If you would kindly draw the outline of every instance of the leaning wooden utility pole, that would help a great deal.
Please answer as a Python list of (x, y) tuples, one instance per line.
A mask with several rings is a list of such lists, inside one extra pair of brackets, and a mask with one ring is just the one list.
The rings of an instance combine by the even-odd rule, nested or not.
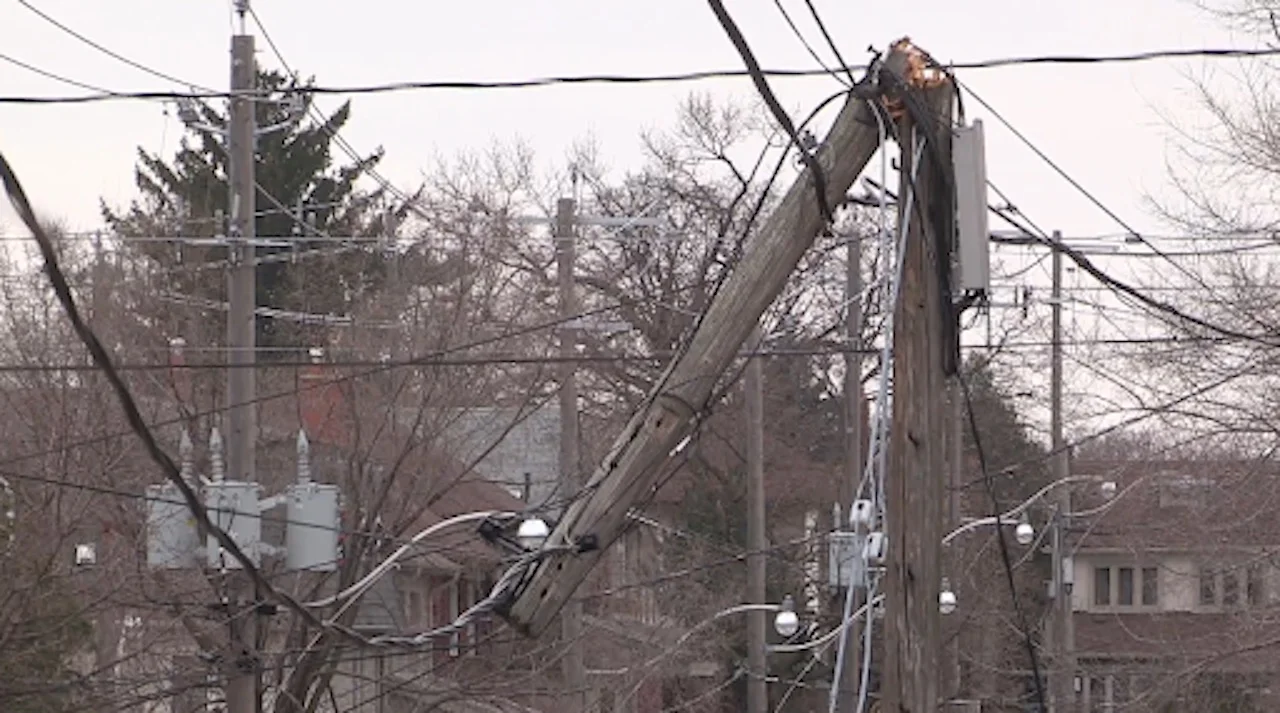
[[(787, 191), (715, 295), (684, 350), (659, 379), (647, 404), (632, 417), (579, 497), (566, 510), (547, 542), (548, 547), (569, 546), (573, 549), (555, 551), (537, 565), (501, 610), (513, 627), (532, 636), (543, 633), (601, 557), (603, 550), (615, 541), (627, 523), (627, 513), (634, 505), (647, 499), (680, 444), (707, 411), (715, 389), (751, 331), (794, 272), (796, 266), (827, 223), (820, 200), (830, 207), (838, 204), (879, 146), (880, 133), (873, 103), (879, 99), (877, 82), (849, 97), (826, 137), (813, 154), (824, 178), (825, 194), (818, 198), (813, 172), (807, 168)], [(895, 48), (875, 74), (902, 77), (908, 72), (907, 53)]]
[(951, 318), (951, 295), (944, 293), (943, 276), (951, 271), (950, 249), (954, 236), (952, 181), (946, 179), (951, 165), (951, 108), (954, 90), (950, 78), (919, 60), (897, 104), (902, 178), (898, 201), (900, 226), (907, 226), (900, 293), (894, 308), (893, 402), (886, 487), (886, 556), (883, 702), (885, 711), (928, 713), (938, 710), (941, 634), (939, 607), (941, 546), (947, 464), (943, 446), (946, 440), (944, 352), (955, 348), (943, 341), (955, 332), (944, 327)]

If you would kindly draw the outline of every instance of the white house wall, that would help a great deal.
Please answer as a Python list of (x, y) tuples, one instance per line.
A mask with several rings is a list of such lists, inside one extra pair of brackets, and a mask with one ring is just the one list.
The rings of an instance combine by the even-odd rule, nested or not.
[[(1071, 591), (1072, 610), (1079, 612), (1097, 610), (1093, 603), (1094, 587), (1094, 572), (1096, 567), (1156, 567), (1158, 571), (1158, 604), (1156, 609), (1160, 611), (1193, 611), (1197, 609), (1199, 590), (1198, 564), (1190, 555), (1176, 554), (1145, 555), (1110, 553), (1078, 553), (1073, 558), (1074, 583)], [(1133, 607), (1135, 612), (1150, 611), (1148, 607)], [(1268, 581), (1268, 591), (1275, 591), (1274, 586)], [(1113, 606), (1105, 608), (1110, 611), (1120, 608)], [(1271, 573), (1271, 580), (1276, 577)]]

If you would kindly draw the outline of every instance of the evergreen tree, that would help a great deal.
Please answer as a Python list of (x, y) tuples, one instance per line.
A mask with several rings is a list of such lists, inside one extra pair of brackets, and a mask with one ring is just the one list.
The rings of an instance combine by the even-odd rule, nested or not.
[[(286, 128), (258, 136), (256, 151), (256, 231), (258, 238), (285, 238), (280, 244), (257, 247), (258, 258), (267, 258), (257, 267), (257, 306), (316, 313), (345, 314), (362, 297), (378, 289), (385, 277), (389, 246), (366, 240), (339, 245), (320, 236), (392, 237), (403, 218), (405, 206), (392, 207), (384, 188), (364, 191), (356, 183), (376, 168), (384, 153), (380, 150), (351, 163), (339, 166), (333, 154), (337, 134), (351, 117), (349, 102), (318, 123), (303, 119), (291, 124), (288, 98), (298, 86), (279, 72), (258, 72), (257, 84), (266, 98), (254, 105), (259, 128), (286, 122)], [(228, 163), (224, 140), (227, 114), (203, 102), (194, 105), (201, 122), (220, 131), (191, 126), (171, 160), (139, 148), (135, 179), (141, 195), (124, 211), (101, 206), (105, 221), (133, 255), (143, 256), (156, 267), (154, 288), (202, 301), (225, 300), (225, 278), (220, 264), (228, 255), (224, 247), (165, 241), (141, 241), (137, 238), (169, 237), (206, 238), (224, 234), (229, 207)], [(273, 319), (259, 319), (258, 344), (278, 346), (318, 336), (296, 323)], [(205, 339), (222, 333), (220, 327), (210, 323)], [(219, 323), (218, 313), (209, 312), (206, 318)]]

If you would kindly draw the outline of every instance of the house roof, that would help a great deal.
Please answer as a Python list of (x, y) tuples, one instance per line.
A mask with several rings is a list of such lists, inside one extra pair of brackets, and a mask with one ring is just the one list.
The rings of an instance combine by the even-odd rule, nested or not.
[(1251, 548), (1280, 544), (1280, 519), (1274, 516), (1280, 506), (1280, 469), (1269, 463), (1217, 460), (1193, 461), (1076, 462), (1071, 470), (1077, 475), (1098, 475), (1116, 481), (1118, 497), (1111, 503), (1104, 501), (1094, 485), (1077, 487), (1073, 494), (1073, 512), (1098, 510), (1097, 514), (1073, 523), (1074, 538), (1081, 549), (1170, 550), (1204, 551), (1219, 548)]
[(362, 595), (353, 625), (356, 630), (368, 633), (380, 633), (392, 631), (403, 631), (406, 625), (403, 614), (404, 608), (397, 588), (392, 577), (381, 577), (372, 584), (369, 590)]

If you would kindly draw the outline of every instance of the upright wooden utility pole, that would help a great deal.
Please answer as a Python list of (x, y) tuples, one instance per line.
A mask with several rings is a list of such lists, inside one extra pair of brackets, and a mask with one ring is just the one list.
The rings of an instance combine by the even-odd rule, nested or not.
[[(1051, 702), (1053, 713), (1074, 713), (1074, 683), (1075, 674), (1074, 647), (1074, 634), (1069, 592), (1064, 580), (1065, 529), (1071, 501), (1070, 487), (1059, 487), (1054, 494), (1057, 506), (1052, 527), (1051, 551), (1053, 598), (1051, 604), (1053, 616), (1049, 629), (1053, 645), (1054, 659), (1050, 677)], [(1062, 289), (1063, 269), (1060, 232), (1053, 233), (1051, 309), (1052, 313), (1051, 368), (1051, 429), (1052, 474), (1055, 481), (1065, 479), (1070, 474), (1063, 429), (1063, 392)]]
[[(950, 167), (951, 106), (954, 88), (947, 77), (930, 78), (922, 72), (908, 89), (916, 101), (901, 101), (902, 117), (898, 125), (901, 148), (902, 184), (899, 191), (899, 225), (907, 225), (902, 281), (894, 319), (893, 400), (888, 471), (886, 475), (886, 529), (888, 537), (886, 567), (883, 700), (885, 709), (892, 712), (933, 713), (939, 704), (941, 545), (947, 463), (943, 447), (946, 437), (944, 398), (947, 382), (943, 370), (944, 337), (944, 319), (950, 319), (951, 294), (942, 294), (941, 273), (950, 269), (949, 247), (953, 237), (953, 198), (945, 193), (951, 183), (943, 178)], [(919, 107), (915, 113), (926, 124), (915, 123), (911, 106)], [(915, 166), (916, 150), (921, 146), (920, 165)]]
[[(581, 487), (580, 476), (578, 413), (578, 396), (575, 358), (577, 354), (578, 330), (572, 321), (578, 313), (574, 268), (576, 260), (575, 230), (576, 226), (576, 202), (572, 197), (558, 200), (555, 230), (555, 251), (557, 263), (560, 317), (563, 321), (559, 328), (559, 352), (561, 356), (559, 394), (560, 450), (560, 497), (573, 498)], [(584, 713), (587, 708), (585, 664), (582, 647), (582, 607), (580, 601), (567, 602), (562, 615), (562, 632), (566, 648), (563, 660), (563, 668), (570, 713)]]
[[(231, 223), (228, 237), (231, 256), (227, 288), (229, 306), (227, 320), (227, 474), (229, 480), (251, 482), (256, 480), (255, 458), (256, 438), (255, 372), (253, 366), (256, 355), (255, 313), (256, 309), (255, 216), (256, 212), (255, 149), (256, 124), (255, 101), (251, 94), (255, 87), (254, 36), (244, 33), (243, 24), (249, 0), (237, 0), (236, 7), (240, 17), (241, 31), (231, 38), (231, 90), (228, 142)], [(256, 650), (257, 612), (253, 608), (248, 615), (234, 617), (231, 624), (232, 655), (228, 657), (227, 713), (260, 713), (259, 678), (259, 658)], [(231, 589), (229, 600), (237, 610), (243, 605), (242, 596), (256, 604), (257, 593), (252, 591), (246, 577), (237, 572), (228, 584)]]
[[(762, 356), (750, 356), (747, 361), (744, 384), (747, 425), (747, 536), (748, 553), (747, 604), (766, 604), (766, 517), (764, 475), (764, 428)], [(766, 613), (762, 608), (747, 613), (748, 677), (747, 686), (748, 700), (747, 713), (766, 713), (768, 709), (767, 665), (765, 648), (767, 630)], [(761, 345), (760, 327), (756, 327), (747, 343), (754, 352)]]
[[(863, 319), (862, 302), (862, 236), (855, 234), (850, 237), (847, 247), (845, 344), (848, 350), (844, 360), (845, 371), (843, 388), (845, 413), (844, 422), (845, 449), (844, 470), (839, 492), (840, 511), (846, 522), (833, 522), (833, 529), (846, 529), (864, 472), (864, 398), (862, 388), (863, 355), (862, 332)], [(841, 645), (844, 654), (839, 674), (841, 678), (836, 702), (836, 713), (855, 713), (861, 684), (861, 627), (851, 625), (844, 628)], [(839, 604), (836, 610), (842, 613), (845, 596), (853, 596), (849, 611), (857, 611), (864, 601), (862, 588), (856, 588), (853, 593), (838, 593), (835, 599)]]

